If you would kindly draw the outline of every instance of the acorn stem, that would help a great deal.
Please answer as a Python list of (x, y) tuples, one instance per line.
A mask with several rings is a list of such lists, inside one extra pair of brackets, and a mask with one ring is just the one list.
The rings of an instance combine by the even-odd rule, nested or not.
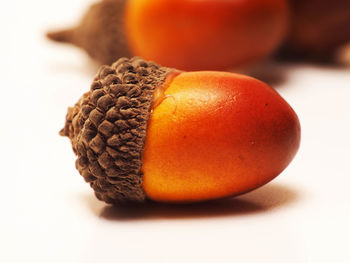
[(52, 31), (47, 33), (46, 36), (51, 40), (58, 42), (71, 43), (75, 43), (74, 36), (75, 32), (75, 28), (70, 28), (72, 29), (68, 29), (57, 31)]

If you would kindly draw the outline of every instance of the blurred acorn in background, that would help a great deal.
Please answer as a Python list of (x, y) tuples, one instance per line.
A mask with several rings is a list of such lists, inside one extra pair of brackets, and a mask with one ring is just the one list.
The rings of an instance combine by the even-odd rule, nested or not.
[(216, 0), (193, 1), (189, 0), (103, 0), (91, 6), (79, 25), (71, 29), (48, 33), (49, 38), (56, 41), (71, 43), (86, 50), (91, 57), (102, 64), (110, 64), (118, 58), (124, 56), (137, 55), (164, 65), (184, 70), (221, 69), (228, 69), (253, 63), (267, 57), (276, 50), (284, 39), (288, 26), (289, 9), (287, 0), (242, 0), (238, 1)]
[(350, 43), (350, 0), (290, 0), (291, 8), (291, 27), (282, 52), (284, 56), (311, 59), (319, 61), (331, 61), (335, 59), (342, 60), (346, 54), (349, 56), (350, 48), (345, 51), (345, 47)]

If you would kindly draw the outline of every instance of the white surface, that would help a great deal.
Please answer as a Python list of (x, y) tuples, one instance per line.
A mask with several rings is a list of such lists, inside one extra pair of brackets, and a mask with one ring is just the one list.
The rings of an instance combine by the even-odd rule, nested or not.
[(96, 200), (88, 186), (78, 174), (74, 167), (75, 158), (68, 140), (58, 136), (58, 132), (63, 126), (67, 106), (73, 105), (81, 94), (88, 89), (95, 69), (85, 54), (74, 48), (52, 44), (45, 40), (43, 33), (50, 27), (60, 26), (60, 21), (73, 22), (86, 6), (88, 1), (9, 1), (2, 5), (0, 12), (0, 27), (3, 37), (0, 44), (1, 66), (1, 177), (0, 262), (221, 262), (350, 262), (349, 246), (350, 242), (350, 167), (350, 71), (345, 69), (325, 68), (308, 65), (271, 66), (266, 71), (269, 75), (284, 76), (285, 80), (274, 86), (294, 108), (300, 118), (302, 129), (302, 143), (298, 155), (289, 167), (274, 181), (261, 189), (237, 198), (214, 203), (190, 206), (147, 206), (136, 209), (111, 208)]

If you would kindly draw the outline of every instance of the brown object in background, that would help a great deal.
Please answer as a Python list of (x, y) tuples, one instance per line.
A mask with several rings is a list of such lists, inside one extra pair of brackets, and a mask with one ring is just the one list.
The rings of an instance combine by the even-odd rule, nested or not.
[(126, 42), (126, 39), (124, 27), (124, 12), (126, 0), (103, 0), (103, 1), (93, 4), (86, 13), (79, 24), (75, 27), (65, 30), (59, 31), (55, 31), (47, 33), (47, 37), (57, 42), (70, 43), (84, 49), (91, 57), (102, 64), (111, 64), (119, 58), (125, 56), (130, 56), (130, 52)]
[(281, 44), (286, 34), (289, 11), (287, 0), (242, 0), (238, 1), (216, 0), (197, 1), (189, 0), (102, 0), (91, 7), (79, 25), (75, 29), (48, 33), (49, 38), (56, 41), (72, 43), (86, 50), (90, 56), (102, 64), (110, 64), (121, 56), (139, 56), (166, 66), (186, 70), (204, 70), (229, 69), (254, 63), (271, 55)]
[(350, 42), (350, 0), (290, 0), (292, 13), (291, 22), (291, 27), (283, 50), (283, 54), (288, 57), (294, 57), (312, 59), (320, 61), (328, 61), (336, 59), (335, 54), (339, 48)]

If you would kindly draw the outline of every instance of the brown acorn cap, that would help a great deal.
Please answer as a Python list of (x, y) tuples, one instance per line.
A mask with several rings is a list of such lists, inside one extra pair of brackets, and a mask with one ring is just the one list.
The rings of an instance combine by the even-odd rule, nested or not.
[(126, 0), (103, 0), (100, 2), (96, 3), (91, 6), (81, 21), (79, 25), (73, 28), (47, 33), (47, 37), (52, 40), (59, 42), (64, 42), (73, 44), (81, 48), (85, 49), (90, 56), (102, 64), (111, 64), (120, 57), (130, 56), (130, 52), (126, 40), (124, 28), (124, 15)]
[(108, 203), (114, 203), (126, 201), (140, 202), (145, 200), (145, 194), (142, 188), (142, 156), (145, 142), (147, 125), (152, 109), (153, 95), (156, 89), (161, 87), (171, 69), (160, 66), (152, 62), (147, 62), (139, 58), (135, 57), (131, 59), (121, 58), (110, 66), (102, 66), (91, 85), (91, 89), (81, 97), (74, 107), (68, 109), (65, 126), (59, 133), (63, 136), (69, 136), (74, 151), (77, 156), (76, 167), (80, 173), (95, 191), (97, 198)]

